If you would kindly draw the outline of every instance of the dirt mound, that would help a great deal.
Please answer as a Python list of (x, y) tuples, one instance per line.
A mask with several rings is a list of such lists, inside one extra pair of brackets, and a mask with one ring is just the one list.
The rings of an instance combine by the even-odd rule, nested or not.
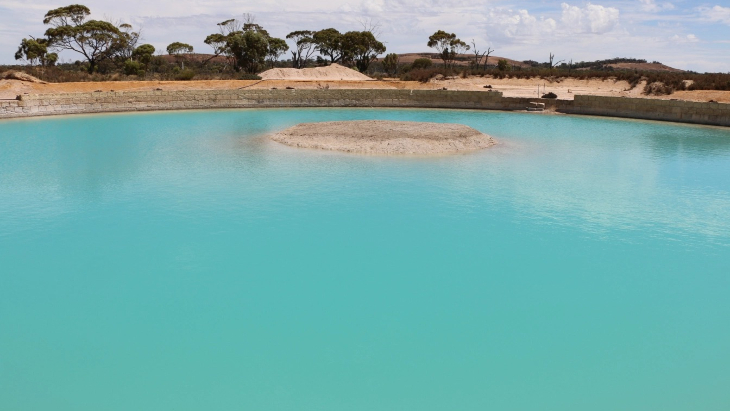
[(23, 72), (15, 71), (8, 71), (0, 74), (0, 80), (15, 80), (29, 82), (34, 83), (47, 84), (47, 82), (41, 80), (35, 77)]
[(660, 63), (616, 63), (614, 64), (608, 64), (607, 67), (611, 67), (615, 69), (622, 70), (636, 70), (643, 71), (666, 72), (684, 72), (684, 70), (677, 69)]
[(274, 141), (294, 147), (341, 151), (350, 153), (390, 155), (420, 155), (451, 154), (482, 149), (492, 146), (495, 142), (491, 137), (465, 125), (441, 123), (387, 121), (379, 120), (366, 120), (364, 121), (343, 121), (300, 124), (270, 136)]
[(310, 80), (333, 81), (345, 80), (356, 81), (369, 81), (374, 80), (369, 77), (354, 70), (337, 64), (333, 64), (325, 67), (299, 69), (289, 68), (276, 68), (265, 71), (258, 75), (264, 80)]

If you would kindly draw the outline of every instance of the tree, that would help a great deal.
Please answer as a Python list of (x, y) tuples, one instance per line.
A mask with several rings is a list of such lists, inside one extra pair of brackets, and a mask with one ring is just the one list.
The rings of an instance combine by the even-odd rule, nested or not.
[(206, 37), (205, 43), (214, 48), (214, 56), (223, 55), (227, 56), (232, 63), (235, 71), (244, 71), (248, 73), (255, 74), (265, 63), (267, 57), (280, 52), (271, 50), (271, 45), (280, 50), (283, 40), (270, 37), (269, 33), (259, 25), (254, 23), (253, 15), (246, 14), (243, 21), (232, 19), (219, 23), (219, 33), (212, 34)]
[(58, 59), (58, 55), (55, 53), (48, 53), (48, 43), (46, 39), (36, 39), (32, 37), (29, 39), (22, 39), (21, 43), (15, 55), (15, 60), (26, 60), (32, 66), (37, 63), (42, 67), (53, 66)]
[(286, 38), (294, 41), (296, 47), (291, 51), (293, 67), (299, 69), (304, 68), (311, 56), (317, 49), (316, 45), (313, 38), (313, 32), (308, 30), (290, 32), (286, 37)]
[(191, 45), (184, 43), (178, 42), (174, 42), (169, 44), (166, 49), (169, 55), (173, 55), (175, 56), (192, 53), (194, 49)]
[(155, 47), (149, 44), (143, 44), (135, 49), (132, 55), (132, 59), (141, 63), (146, 71), (148, 65), (152, 59), (155, 52)]
[(44, 16), (43, 24), (53, 26), (46, 30), (46, 34), (50, 48), (57, 50), (69, 50), (82, 54), (89, 64), (88, 70), (90, 74), (94, 72), (99, 62), (112, 56), (112, 48), (118, 43), (121, 32), (118, 27), (109, 22), (96, 20), (85, 20), (90, 13), (89, 7), (81, 5), (72, 5), (51, 10)]
[(329, 57), (330, 61), (330, 64), (338, 62), (343, 58), (342, 49), (342, 34), (337, 30), (333, 28), (329, 28), (315, 32), (312, 34), (313, 41), (319, 53), (324, 56)]
[(481, 52), (477, 50), (475, 40), (472, 40), (472, 45), (475, 56), (474, 67), (479, 68), (481, 64), (481, 61), (484, 57), (484, 69), (486, 70), (488, 63), (488, 57), (495, 51), (489, 46), (486, 52)]
[(120, 32), (115, 42), (110, 49), (110, 54), (112, 54), (124, 61), (131, 59), (134, 51), (139, 40), (141, 33), (133, 31), (133, 27), (129, 24), (124, 23), (118, 26)]
[(167, 46), (166, 50), (167, 50), (168, 54), (174, 56), (176, 60), (178, 60), (181, 64), (181, 69), (184, 69), (184, 56), (193, 53), (194, 48), (190, 45), (185, 43), (177, 42), (173, 42)]
[(559, 65), (561, 63), (565, 61), (563, 60), (559, 61), (554, 63), (554, 57), (555, 57), (553, 53), (550, 53), (549, 56), (549, 67), (551, 71), (553, 70), (555, 66)]
[(429, 37), (429, 40), (427, 44), (428, 47), (436, 49), (439, 53), (440, 57), (444, 62), (447, 67), (451, 66), (457, 55), (469, 50), (471, 48), (466, 43), (456, 37), (455, 33), (447, 33), (443, 30), (439, 30)]
[(509, 62), (505, 59), (500, 59), (497, 66), (498, 70), (503, 72), (506, 71), (510, 71), (511, 66), (510, 68)]
[(433, 63), (431, 59), (427, 58), (418, 58), (414, 60), (415, 61), (411, 64), (411, 68), (415, 70), (416, 69), (427, 69), (431, 67)]
[(398, 55), (394, 53), (389, 53), (391, 54), (386, 55), (382, 62), (383, 68), (388, 74), (393, 75), (397, 74), (399, 59)]
[(378, 55), (384, 53), (386, 49), (382, 42), (378, 41), (371, 31), (351, 31), (343, 34), (342, 42), (343, 60), (352, 62), (360, 72), (366, 72), (372, 61), (376, 59)]
[(269, 38), (269, 49), (267, 55), (267, 60), (272, 68), (277, 60), (285, 53), (289, 50), (289, 47), (285, 40), (278, 38)]

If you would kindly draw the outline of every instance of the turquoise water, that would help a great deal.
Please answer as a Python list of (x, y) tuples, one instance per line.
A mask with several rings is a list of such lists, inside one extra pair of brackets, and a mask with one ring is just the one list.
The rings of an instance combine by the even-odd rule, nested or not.
[[(730, 402), (730, 130), (623, 120), (476, 111), (295, 109), (149, 113), (0, 121), (0, 410), (728, 410)], [(501, 145), (482, 152), (448, 157), (402, 158), (367, 157), (290, 148), (266, 140), (262, 135), (300, 122), (370, 118), (464, 123), (495, 136)]]

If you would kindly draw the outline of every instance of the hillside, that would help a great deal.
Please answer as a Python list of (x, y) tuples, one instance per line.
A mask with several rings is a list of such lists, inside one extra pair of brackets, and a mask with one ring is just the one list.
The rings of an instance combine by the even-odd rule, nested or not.
[[(405, 53), (403, 54), (398, 54), (399, 62), (405, 64), (409, 64), (419, 58), (429, 58), (435, 63), (442, 63), (438, 53)], [(511, 65), (518, 67), (530, 67), (523, 62), (507, 58), (496, 56), (490, 56), (488, 62), (489, 65), (496, 66), (499, 60), (504, 59)], [(468, 65), (475, 60), (475, 54), (459, 54), (456, 58), (455, 64), (464, 66)], [(484, 64), (483, 57), (480, 64)]]

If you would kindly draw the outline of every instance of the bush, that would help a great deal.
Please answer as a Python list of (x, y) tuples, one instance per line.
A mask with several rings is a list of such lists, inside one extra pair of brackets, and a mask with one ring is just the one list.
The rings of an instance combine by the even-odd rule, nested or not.
[(410, 71), (406, 73), (401, 76), (401, 80), (406, 81), (417, 81), (425, 83), (434, 78), (440, 75), (444, 77), (451, 74), (451, 72), (446, 70), (443, 68), (432, 68), (428, 69), (415, 69)]
[(397, 73), (398, 66), (399, 60), (398, 55), (394, 53), (389, 53), (391, 54), (386, 55), (382, 62), (383, 69), (385, 70), (387, 74), (394, 75)]
[(187, 81), (191, 80), (195, 77), (196, 73), (193, 70), (187, 69), (183, 70), (182, 70), (177, 74), (175, 76), (175, 80), (182, 81)]
[(144, 74), (144, 72), (142, 68), (142, 64), (136, 61), (128, 60), (124, 62), (124, 65), (123, 70), (125, 75), (140, 75), (140, 76)]
[(558, 96), (554, 93), (553, 92), (549, 92), (549, 93), (542, 95), (542, 98), (547, 99), (557, 99)]
[(509, 62), (505, 59), (500, 59), (497, 66), (498, 70), (503, 72), (506, 71), (510, 71), (510, 67)]
[(242, 80), (260, 80), (263, 79), (259, 76), (255, 74), (248, 73), (244, 73), (240, 75), (239, 79)]
[(417, 58), (411, 65), (411, 70), (427, 69), (431, 67), (433, 63), (431, 59), (427, 58)]

